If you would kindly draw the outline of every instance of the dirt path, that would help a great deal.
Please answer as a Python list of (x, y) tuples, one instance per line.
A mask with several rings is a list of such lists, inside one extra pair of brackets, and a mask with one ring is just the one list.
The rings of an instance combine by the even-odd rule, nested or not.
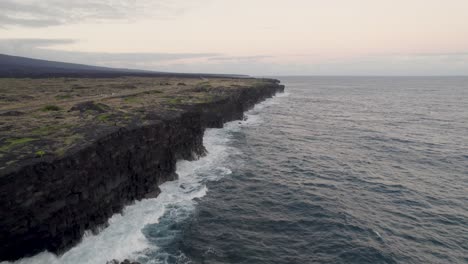
[(67, 106), (71, 104), (75, 104), (88, 101), (100, 100), (124, 97), (138, 95), (146, 92), (158, 90), (159, 92), (161, 87), (156, 88), (140, 89), (137, 91), (126, 91), (118, 93), (106, 94), (87, 96), (77, 98), (68, 100), (59, 100), (61, 101), (54, 100), (43, 102), (35, 102), (27, 106), (4, 108), (0, 109), (0, 115), (12, 111), (29, 112), (51, 104), (61, 107)]

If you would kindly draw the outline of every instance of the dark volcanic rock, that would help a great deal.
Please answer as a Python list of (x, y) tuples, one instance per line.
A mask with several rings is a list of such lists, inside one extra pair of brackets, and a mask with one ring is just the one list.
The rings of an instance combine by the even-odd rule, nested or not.
[[(269, 85), (234, 90), (226, 100), (194, 105), (179, 113), (163, 116), (141, 126), (118, 129), (86, 146), (68, 153), (66, 156), (50, 160), (45, 159), (19, 168), (0, 176), (0, 260), (14, 260), (47, 250), (56, 253), (61, 253), (78, 243), (86, 230), (95, 230), (107, 224), (107, 220), (114, 214), (121, 212), (124, 206), (147, 197), (155, 197), (160, 193), (159, 184), (176, 179), (176, 161), (180, 159), (193, 159), (206, 153), (203, 143), (204, 130), (208, 127), (222, 127), (225, 122), (243, 119), (243, 112), (260, 102), (285, 88), (271, 80)], [(95, 110), (91, 102), (76, 107), (77, 111)]]
[(141, 264), (138, 262), (131, 261), (127, 259), (122, 262), (117, 261), (119, 260), (112, 260), (107, 262), (106, 264)]
[(83, 113), (87, 111), (93, 111), (98, 113), (102, 113), (107, 112), (110, 108), (110, 107), (106, 105), (101, 103), (97, 103), (97, 104), (91, 101), (87, 101), (89, 102), (85, 102), (77, 104), (70, 109), (70, 111), (78, 111), (81, 113)]
[(24, 115), (24, 113), (20, 111), (6, 111), (8, 112), (0, 113), (0, 116), (19, 116)]

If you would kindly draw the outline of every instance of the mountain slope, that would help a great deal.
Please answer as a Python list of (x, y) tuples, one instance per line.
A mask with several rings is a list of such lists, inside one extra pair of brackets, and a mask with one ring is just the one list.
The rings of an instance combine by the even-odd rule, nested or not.
[(0, 78), (11, 77), (11, 78), (22, 77), (31, 77), (35, 78), (42, 77), (106, 77), (129, 76), (164, 76), (187, 77), (201, 76), (212, 77), (220, 76), (221, 77), (247, 77), (242, 75), (228, 75), (206, 74), (198, 74), (172, 73), (148, 71), (102, 67), (79, 64), (69, 63), (36, 59), (0, 54)]

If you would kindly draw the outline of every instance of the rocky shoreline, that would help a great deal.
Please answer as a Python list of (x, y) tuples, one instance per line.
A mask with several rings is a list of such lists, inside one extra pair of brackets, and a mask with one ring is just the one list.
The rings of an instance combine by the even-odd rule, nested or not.
[(277, 80), (266, 80), (264, 85), (223, 90), (223, 99), (199, 104), (188, 104), (180, 107), (179, 111), (167, 112), (163, 115), (146, 114), (146, 122), (107, 130), (92, 142), (75, 148), (62, 157), (47, 157), (30, 162), (0, 175), (0, 260), (14, 260), (39, 253), (46, 250), (58, 254), (62, 253), (79, 242), (86, 230), (96, 231), (106, 225), (108, 219), (114, 214), (121, 212), (124, 207), (136, 200), (157, 197), (160, 192), (159, 185), (167, 181), (176, 179), (175, 167), (177, 160), (184, 159), (192, 160), (205, 154), (206, 150), (203, 145), (203, 135), (206, 128), (221, 128), (225, 122), (242, 119), (245, 111), (261, 101), (285, 89)]
[(141, 264), (138, 262), (131, 261), (127, 259), (121, 262), (117, 260), (112, 260), (107, 262), (106, 264)]

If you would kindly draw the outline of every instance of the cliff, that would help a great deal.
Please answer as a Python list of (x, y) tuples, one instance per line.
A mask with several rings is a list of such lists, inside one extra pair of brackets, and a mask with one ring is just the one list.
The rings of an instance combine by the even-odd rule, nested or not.
[[(77, 115), (69, 121), (77, 126), (57, 129), (40, 134), (36, 138), (21, 130), (21, 135), (30, 140), (9, 139), (5, 127), (13, 129), (11, 123), (3, 122), (0, 156), (3, 165), (0, 171), (0, 260), (13, 260), (47, 250), (59, 254), (79, 242), (85, 231), (90, 230), (97, 232), (98, 228), (104, 227), (111, 216), (122, 211), (123, 207), (137, 200), (157, 196), (160, 192), (158, 185), (176, 178), (176, 161), (180, 159), (194, 159), (205, 154), (203, 135), (205, 128), (220, 127), (226, 122), (242, 118), (244, 112), (259, 102), (285, 89), (277, 80), (263, 80), (249, 79), (240, 84), (232, 84), (216, 87), (204, 81), (196, 84), (174, 84), (182, 90), (169, 96), (161, 96), (161, 89), (156, 92), (145, 91), (137, 94), (142, 95), (139, 102), (126, 102), (137, 106), (115, 108), (112, 102), (115, 98), (111, 96), (103, 102), (73, 101), (57, 107), (65, 110), (62, 115), (73, 114)], [(19, 116), (24, 117), (28, 111), (38, 111), (20, 105), (13, 108), (4, 108), (2, 114), (21, 124)], [(71, 132), (82, 134), (65, 149), (60, 147), (60, 142), (67, 143)], [(139, 98), (125, 93), (117, 99), (123, 101)], [(57, 113), (47, 113), (47, 117), (62, 122), (69, 117), (56, 118)], [(164, 98), (151, 105), (153, 96)], [(30, 124), (39, 127), (28, 131), (41, 130), (39, 124)], [(94, 116), (87, 116), (91, 111)]]

